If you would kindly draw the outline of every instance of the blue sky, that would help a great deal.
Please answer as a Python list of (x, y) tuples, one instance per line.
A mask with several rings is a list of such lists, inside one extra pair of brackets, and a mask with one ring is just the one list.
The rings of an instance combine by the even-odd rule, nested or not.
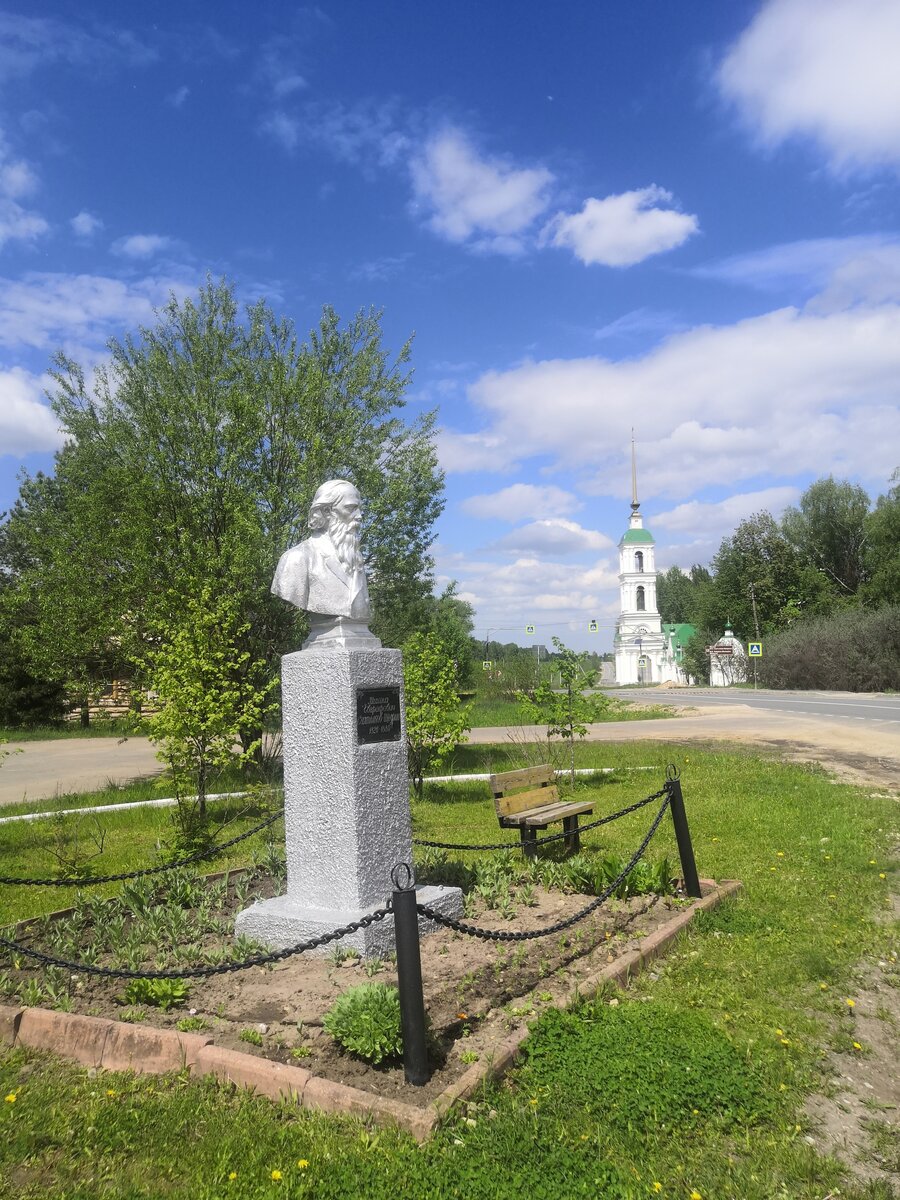
[(767, 3), (580, 0), (557, 6), (463, 0), (452, 5), (358, 0), (307, 8), (283, 2), (29, 3), (0, 8), (0, 511), (15, 499), (18, 471), (47, 468), (60, 438), (44, 396), (49, 359), (60, 346), (90, 367), (102, 360), (107, 339), (147, 322), (170, 292), (191, 293), (209, 272), (233, 278), (243, 298), (266, 297), (305, 334), (325, 302), (347, 317), (364, 305), (383, 308), (386, 342), (395, 349), (414, 332), (410, 414), (438, 406), (448, 502), (434, 549), (441, 583), (453, 578), (476, 609), (479, 635), (608, 649), (618, 605), (616, 543), (628, 520), (630, 430), (637, 441), (640, 498), (663, 565), (706, 562), (738, 521), (764, 507), (778, 515), (811, 480), (830, 472), (862, 483), (875, 498), (900, 462), (900, 71), (900, 7), (895, 0), (771, 0)]

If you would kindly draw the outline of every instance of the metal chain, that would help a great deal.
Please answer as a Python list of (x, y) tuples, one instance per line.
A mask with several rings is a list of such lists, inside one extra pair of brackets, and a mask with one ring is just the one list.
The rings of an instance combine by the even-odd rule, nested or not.
[[(668, 787), (665, 786), (657, 792), (621, 810), (578, 827), (579, 835), (630, 814), (668, 794)], [(491, 844), (456, 844), (414, 839), (414, 845), (440, 849), (469, 851), (484, 850), (516, 850), (522, 848), (522, 843), (510, 842)], [(528, 847), (542, 845), (569, 837), (568, 833), (563, 832), (536, 838)]]
[(70, 971), (110, 978), (139, 979), (174, 979), (211, 976), (239, 971), (255, 966), (263, 966), (329, 943), (383, 919), (392, 913), (392, 906), (389, 900), (386, 906), (350, 924), (291, 947), (253, 956), (237, 962), (191, 968), (151, 971), (108, 968), (62, 959), (25, 946), (12, 940), (0, 937), (0, 946), (14, 953), (27, 956), (47, 965), (65, 968)]
[(282, 809), (252, 828), (216, 846), (204, 851), (200, 851), (183, 859), (159, 866), (104, 876), (72, 879), (66, 878), (25, 878), (0, 876), (0, 885), (24, 885), (70, 887), (83, 887), (153, 875), (210, 860), (236, 844), (250, 837), (271, 825), (283, 815)]
[(446, 916), (426, 905), (417, 905), (418, 912), (437, 923), (453, 930), (486, 940), (520, 942), (545, 937), (569, 928), (602, 905), (632, 870), (644, 853), (657, 829), (670, 802), (667, 790), (662, 805), (646, 835), (627, 865), (612, 883), (590, 903), (578, 912), (545, 929), (530, 931), (487, 930)]

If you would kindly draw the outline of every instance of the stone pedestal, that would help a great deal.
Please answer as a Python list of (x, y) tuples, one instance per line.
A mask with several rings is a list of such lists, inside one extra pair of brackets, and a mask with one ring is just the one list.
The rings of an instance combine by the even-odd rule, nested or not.
[[(237, 915), (235, 931), (275, 948), (285, 948), (349, 923), (384, 905), (392, 890), (390, 872), (397, 862), (412, 863), (412, 850), (401, 653), (397, 650), (313, 646), (282, 658), (283, 730), (285, 781), (285, 823), (288, 879), (286, 895), (257, 903)], [(387, 918), (321, 949), (326, 954), (336, 945), (351, 946), (366, 954), (382, 954), (393, 948), (393, 918)], [(462, 914), (462, 897), (458, 888), (420, 888), (420, 901), (456, 917)]]

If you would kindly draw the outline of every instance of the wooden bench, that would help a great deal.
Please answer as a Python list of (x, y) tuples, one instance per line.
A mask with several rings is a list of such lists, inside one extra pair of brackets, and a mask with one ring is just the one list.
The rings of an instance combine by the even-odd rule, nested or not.
[(545, 829), (553, 822), (562, 821), (565, 835), (564, 840), (567, 853), (577, 853), (580, 848), (578, 815), (592, 813), (593, 802), (560, 802), (553, 768), (548, 765), (505, 772), (491, 775), (490, 783), (500, 826), (504, 828), (519, 828), (523, 852), (531, 857), (537, 853), (537, 831)]

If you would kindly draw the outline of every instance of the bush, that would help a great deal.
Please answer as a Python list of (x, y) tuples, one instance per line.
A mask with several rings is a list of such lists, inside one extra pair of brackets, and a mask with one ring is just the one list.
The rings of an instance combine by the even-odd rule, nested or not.
[(857, 608), (845, 610), (833, 616), (795, 624), (785, 631), (768, 637), (764, 644), (764, 656), (758, 662), (759, 682), (768, 687), (854, 691), (887, 691), (900, 689), (900, 606), (895, 605), (873, 611)]
[(376, 1065), (385, 1059), (399, 1057), (402, 1053), (402, 1040), (399, 993), (396, 988), (380, 983), (369, 983), (350, 988), (341, 995), (323, 1019), (324, 1029), (344, 1048)]

